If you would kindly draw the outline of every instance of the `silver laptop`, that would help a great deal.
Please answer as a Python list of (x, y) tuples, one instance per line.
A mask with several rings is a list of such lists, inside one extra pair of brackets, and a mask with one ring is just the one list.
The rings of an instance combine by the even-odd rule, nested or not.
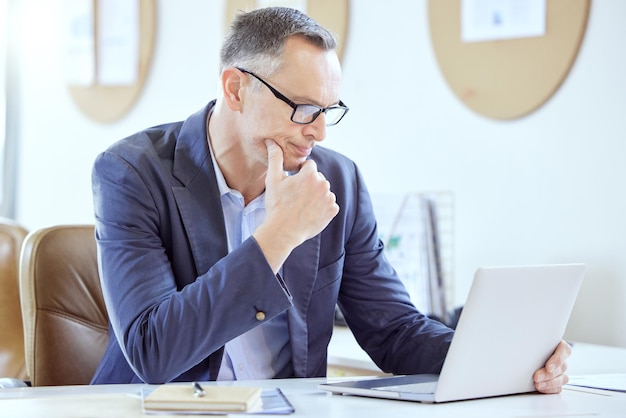
[(341, 382), (327, 382), (319, 385), (320, 389), (335, 393), (424, 402), (443, 402), (522, 393), (534, 391), (533, 373), (542, 367), (562, 338), (584, 276), (585, 264), (564, 264), (537, 266), (493, 267), (478, 269), (458, 323), (440, 375), (417, 375), (397, 376)]

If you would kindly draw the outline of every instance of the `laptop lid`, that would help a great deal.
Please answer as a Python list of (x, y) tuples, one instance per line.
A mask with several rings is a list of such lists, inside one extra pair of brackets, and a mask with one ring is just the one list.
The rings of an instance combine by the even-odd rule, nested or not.
[(423, 380), (432, 380), (432, 375), (398, 376), (386, 378), (322, 384), (319, 388), (338, 393), (349, 393), (357, 395), (430, 402), (442, 402), (530, 392), (535, 390), (532, 376), (535, 371), (542, 367), (562, 338), (584, 276), (585, 268), (584, 264), (564, 264), (558, 265), (499, 267), (486, 267), (477, 270), (434, 392), (425, 394), (415, 390), (415, 386), (423, 386)]

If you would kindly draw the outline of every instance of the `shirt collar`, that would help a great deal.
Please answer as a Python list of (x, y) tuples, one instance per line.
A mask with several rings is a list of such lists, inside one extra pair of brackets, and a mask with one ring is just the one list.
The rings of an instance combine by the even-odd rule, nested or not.
[[(223, 197), (227, 195), (230, 195), (236, 198), (243, 200), (243, 196), (239, 191), (230, 188), (227, 184), (222, 172), (217, 163), (210, 139), (209, 135), (208, 122), (212, 113), (212, 111), (207, 120), (206, 127), (207, 137), (207, 141), (215, 173), (218, 186), (218, 189), (220, 193), (220, 197)], [(252, 207), (260, 207), (264, 208), (264, 191), (260, 196), (253, 200), (256, 204)]]
[(212, 148), (211, 142), (208, 137), (208, 130), (207, 133), (207, 139), (210, 153), (215, 173), (219, 191), (220, 191), (220, 196), (235, 192), (229, 188), (215, 158), (214, 152)]
[[(213, 164), (219, 191), (222, 198), (229, 195), (238, 200), (241, 200), (243, 203), (243, 198), (242, 194), (238, 191), (229, 187), (227, 184), (222, 172), (217, 163), (212, 146), (210, 139), (208, 137), (208, 128), (207, 131), (207, 139), (210, 153)], [(250, 210), (257, 208), (264, 208), (264, 192), (252, 201), (248, 208)]]

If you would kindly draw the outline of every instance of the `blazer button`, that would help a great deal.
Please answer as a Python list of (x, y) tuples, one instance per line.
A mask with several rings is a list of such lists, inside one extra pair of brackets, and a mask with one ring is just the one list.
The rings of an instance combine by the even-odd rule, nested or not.
[(256, 320), (261, 321), (265, 320), (265, 313), (261, 311), (260, 311), (255, 314)]

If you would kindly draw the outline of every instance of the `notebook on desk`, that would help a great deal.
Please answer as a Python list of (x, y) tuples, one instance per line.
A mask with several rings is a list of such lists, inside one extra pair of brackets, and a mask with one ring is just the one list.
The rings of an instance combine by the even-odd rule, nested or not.
[(584, 264), (564, 264), (556, 265), (478, 268), (440, 375), (410, 375), (340, 382), (327, 382), (319, 385), (320, 389), (335, 393), (424, 402), (443, 402), (522, 393), (534, 391), (533, 373), (542, 367), (562, 338), (584, 276), (585, 268)]

